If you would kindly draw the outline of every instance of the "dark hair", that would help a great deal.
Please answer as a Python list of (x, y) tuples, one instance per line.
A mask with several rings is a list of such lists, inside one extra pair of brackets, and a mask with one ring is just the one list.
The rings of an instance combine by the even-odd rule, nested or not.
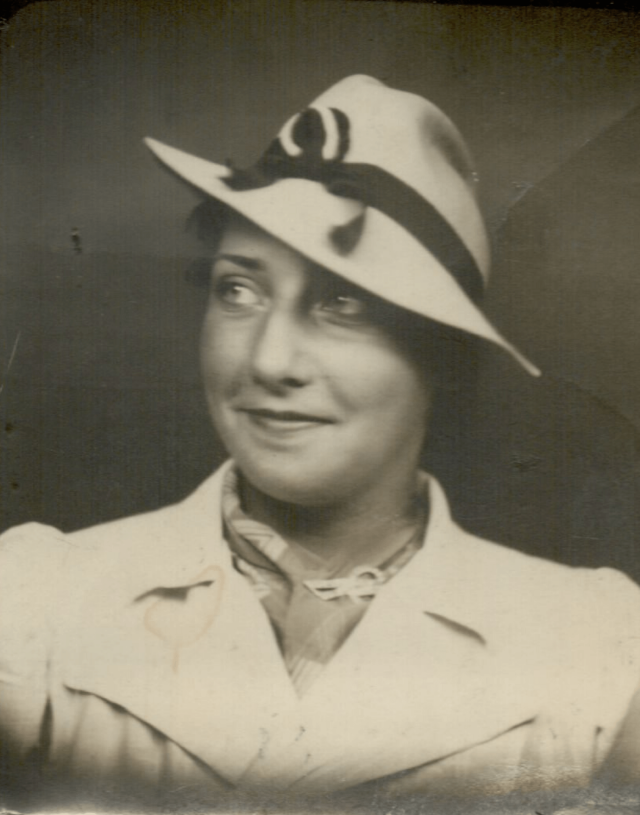
[(206, 251), (207, 256), (194, 259), (186, 271), (185, 276), (188, 282), (199, 287), (205, 288), (209, 286), (210, 264), (210, 255), (216, 251), (229, 218), (230, 210), (226, 205), (211, 197), (205, 197), (191, 212), (187, 220), (186, 227), (187, 231), (195, 235)]
[(193, 233), (207, 249), (215, 250), (224, 230), (230, 211), (226, 205), (212, 197), (206, 197), (192, 210), (187, 221), (187, 230)]

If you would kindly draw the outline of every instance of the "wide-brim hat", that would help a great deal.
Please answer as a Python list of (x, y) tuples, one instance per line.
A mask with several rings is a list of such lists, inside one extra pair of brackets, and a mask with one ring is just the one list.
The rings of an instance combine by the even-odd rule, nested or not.
[(459, 132), (441, 110), (420, 96), (393, 89), (370, 77), (357, 75), (342, 80), (320, 96), (307, 108), (291, 117), (254, 167), (242, 170), (200, 158), (147, 137), (145, 142), (162, 163), (187, 182), (236, 211), (311, 260), (377, 296), (411, 312), (480, 337), (505, 349), (534, 376), (540, 373), (514, 346), (504, 339), (479, 308), (489, 275), (489, 243), (475, 194), (476, 178), (467, 148)]

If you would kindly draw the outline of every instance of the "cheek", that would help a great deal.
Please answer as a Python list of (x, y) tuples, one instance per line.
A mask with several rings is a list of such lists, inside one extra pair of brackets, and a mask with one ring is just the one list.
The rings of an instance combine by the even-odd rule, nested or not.
[(341, 354), (337, 363), (341, 368), (341, 376), (333, 380), (342, 382), (342, 398), (354, 412), (375, 421), (382, 419), (386, 422), (415, 431), (416, 427), (426, 423), (432, 398), (433, 389), (429, 377), (403, 355), (390, 348), (370, 347), (352, 350), (349, 354)]
[(233, 341), (223, 329), (213, 315), (208, 314), (204, 322), (201, 337), (200, 353), (201, 369), (207, 395), (210, 400), (215, 397), (220, 395), (232, 388), (242, 368), (242, 350), (238, 343)]

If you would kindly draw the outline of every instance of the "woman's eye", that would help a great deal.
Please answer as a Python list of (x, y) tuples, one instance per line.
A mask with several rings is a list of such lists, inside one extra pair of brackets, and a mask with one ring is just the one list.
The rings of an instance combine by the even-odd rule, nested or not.
[(349, 295), (333, 295), (320, 301), (319, 306), (320, 310), (342, 318), (353, 320), (358, 320), (364, 318), (367, 313), (367, 307), (364, 301), (357, 297)]
[(260, 305), (261, 299), (259, 294), (253, 287), (246, 283), (231, 279), (223, 279), (214, 282), (214, 291), (217, 299), (225, 305), (235, 308), (249, 308)]

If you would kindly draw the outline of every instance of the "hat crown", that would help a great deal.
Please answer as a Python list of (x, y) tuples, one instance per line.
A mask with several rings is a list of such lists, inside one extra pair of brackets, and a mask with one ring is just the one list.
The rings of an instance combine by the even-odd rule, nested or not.
[(348, 115), (352, 126), (363, 138), (354, 140), (352, 153), (348, 160), (360, 161), (375, 156), (397, 168), (398, 177), (402, 177), (406, 167), (407, 158), (418, 163), (413, 172), (420, 170), (420, 158), (412, 152), (409, 156), (403, 155), (403, 147), (423, 154), (423, 161), (428, 160), (428, 150), (439, 152), (442, 159), (448, 162), (457, 173), (469, 182), (473, 182), (474, 172), (472, 158), (460, 133), (453, 123), (440, 108), (419, 95), (390, 88), (375, 78), (364, 75), (355, 75), (343, 79), (323, 93), (311, 104), (311, 108), (339, 108)]
[(416, 191), (442, 215), (458, 235), (472, 255), (486, 283), (489, 272), (489, 243), (475, 193), (476, 179), (471, 156), (461, 135), (451, 121), (439, 108), (418, 95), (390, 88), (375, 78), (364, 75), (353, 75), (342, 80), (316, 98), (309, 107), (288, 120), (278, 134), (279, 145), (291, 156), (317, 157), (326, 161), (341, 160), (346, 164), (369, 164), (383, 169)]

